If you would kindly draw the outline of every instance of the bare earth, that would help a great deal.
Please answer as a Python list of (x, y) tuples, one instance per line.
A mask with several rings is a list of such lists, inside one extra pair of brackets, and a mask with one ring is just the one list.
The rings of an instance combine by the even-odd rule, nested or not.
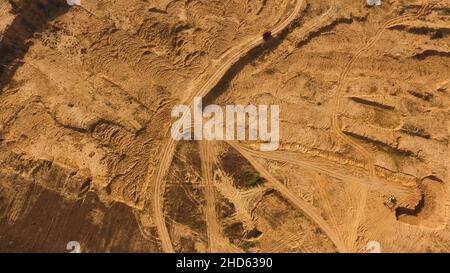
[[(65, 0), (0, 0), (0, 252), (67, 252), (67, 242), (80, 242), (82, 252), (367, 252), (372, 240), (380, 243), (383, 252), (450, 252), (449, 200), (450, 70), (450, 0), (383, 0), (381, 6), (369, 7), (365, 1), (343, 0), (81, 0), (81, 6), (68, 6)], [(195, 96), (204, 97), (204, 104), (280, 105), (280, 149), (261, 153), (258, 141), (174, 141), (170, 135), (172, 107), (179, 104), (190, 104)], [(262, 33), (271, 31), (273, 38), (264, 42)]]

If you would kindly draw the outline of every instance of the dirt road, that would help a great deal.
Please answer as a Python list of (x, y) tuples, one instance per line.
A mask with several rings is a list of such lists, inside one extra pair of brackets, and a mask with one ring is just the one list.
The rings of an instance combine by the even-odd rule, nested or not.
[(254, 158), (244, 149), (239, 145), (234, 142), (226, 142), (231, 146), (249, 161), (250, 164), (271, 184), (268, 186), (273, 188), (279, 192), (285, 197), (295, 206), (300, 209), (303, 213), (319, 226), (319, 227), (329, 238), (335, 245), (339, 252), (348, 252), (347, 247), (341, 240), (339, 236), (335, 232), (331, 226), (322, 218), (316, 209), (303, 200), (297, 196), (282, 183), (279, 181), (269, 172)]
[[(377, 32), (364, 46), (357, 50), (350, 60), (347, 62), (345, 67), (339, 78), (338, 84), (336, 88), (336, 92), (334, 98), (334, 103), (332, 113), (332, 129), (338, 137), (340, 139), (347, 144), (351, 146), (365, 158), (370, 176), (376, 177), (375, 160), (371, 152), (348, 136), (343, 133), (340, 127), (338, 113), (341, 108), (341, 103), (342, 95), (345, 85), (346, 80), (354, 65), (364, 53), (368, 52), (378, 41), (386, 30), (394, 26), (406, 21), (419, 18), (425, 14), (430, 5), (429, 1), (424, 0), (420, 10), (415, 14), (402, 16), (389, 20), (379, 28)], [(362, 218), (366, 202), (368, 191), (367, 193), (367, 188), (362, 188), (361, 196), (355, 221), (350, 237), (350, 241), (352, 245), (352, 251), (356, 251), (357, 232)]]
[[(165, 252), (174, 252), (168, 231), (166, 226), (164, 214), (162, 206), (163, 204), (163, 195), (165, 184), (164, 179), (170, 167), (174, 153), (176, 148), (176, 144), (172, 137), (168, 136), (167, 142), (163, 145), (160, 164), (156, 177), (153, 190), (154, 194), (154, 213), (157, 230), (160, 237), (162, 250)], [(239, 50), (235, 53), (224, 63), (223, 63), (201, 88), (187, 100), (190, 101), (194, 97), (205, 97), (215, 86), (230, 68), (243, 56), (249, 51), (263, 42), (262, 33), (256, 36), (249, 42), (242, 46), (238, 46)], [(272, 35), (276, 36), (293, 22), (306, 3), (304, 0), (298, 0), (291, 14), (283, 21), (272, 29)], [(147, 175), (148, 179), (150, 179), (150, 175)], [(192, 104), (190, 108), (192, 110)]]
[(200, 141), (200, 154), (202, 170), (202, 175), (205, 185), (204, 189), (206, 202), (206, 218), (208, 237), (208, 250), (213, 253), (217, 251), (217, 239), (220, 238), (220, 231), (215, 209), (216, 202), (215, 197), (213, 181), (213, 165), (215, 160), (214, 155), (214, 146), (212, 142), (208, 141)]
[(332, 112), (332, 128), (336, 135), (344, 142), (351, 146), (361, 154), (366, 160), (369, 172), (372, 176), (376, 176), (375, 169), (375, 161), (370, 151), (343, 133), (340, 127), (338, 113), (340, 110), (342, 95), (346, 80), (353, 66), (360, 58), (362, 54), (370, 50), (386, 30), (396, 25), (409, 20), (417, 19), (424, 15), (429, 7), (428, 1), (424, 1), (424, 3), (417, 14), (406, 15), (391, 19), (381, 26), (377, 32), (364, 46), (357, 50), (350, 60), (346, 64), (343, 71), (340, 76), (336, 89), (334, 99), (334, 106)]

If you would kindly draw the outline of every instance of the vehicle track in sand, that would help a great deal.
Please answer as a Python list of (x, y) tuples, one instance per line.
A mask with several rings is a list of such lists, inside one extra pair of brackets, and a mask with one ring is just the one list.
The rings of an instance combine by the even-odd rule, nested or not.
[[(338, 112), (341, 107), (341, 100), (345, 82), (353, 66), (360, 58), (364, 53), (369, 51), (378, 41), (386, 30), (406, 21), (412, 20), (416, 20), (423, 16), (432, 5), (429, 2), (429, 0), (424, 0), (422, 6), (416, 14), (400, 16), (389, 20), (381, 26), (374, 36), (362, 47), (356, 51), (356, 52), (346, 64), (344, 70), (341, 74), (336, 88), (332, 112), (332, 129), (338, 138), (355, 149), (365, 158), (370, 176), (376, 177), (375, 161), (371, 153), (364, 147), (343, 133), (339, 125), (339, 121)], [(356, 251), (358, 229), (363, 216), (368, 194), (368, 188), (362, 187), (360, 195), (361, 195), (357, 211), (355, 220), (349, 240), (352, 242), (352, 251)]]
[(200, 157), (201, 161), (202, 177), (205, 185), (204, 190), (206, 202), (206, 220), (208, 236), (208, 251), (213, 253), (218, 251), (217, 246), (217, 239), (221, 237), (220, 230), (217, 218), (215, 207), (216, 202), (213, 181), (213, 166), (216, 160), (215, 156), (214, 147), (214, 143), (210, 141), (199, 141), (200, 149)]
[[(376, 43), (386, 29), (402, 22), (420, 17), (426, 11), (426, 6), (423, 6), (417, 15), (412, 15), (402, 16), (388, 21), (375, 37), (370, 40), (364, 47), (357, 51), (354, 57), (349, 61), (340, 77), (336, 93), (335, 106), (333, 109), (333, 117), (332, 122), (334, 131), (346, 142), (354, 147), (368, 159), (370, 173), (375, 177), (375, 170), (372, 157), (364, 148), (342, 133), (339, 127), (336, 113), (340, 103), (339, 96), (342, 90), (343, 84), (350, 71), (352, 66), (360, 57), (365, 52), (375, 43)], [(164, 184), (164, 179), (171, 164), (173, 155), (176, 148), (176, 143), (172, 138), (168, 138), (167, 142), (164, 146), (159, 167), (156, 176), (154, 184), (154, 211), (156, 224), (164, 252), (173, 252), (173, 247), (167, 229), (164, 218), (164, 213), (162, 209), (162, 204)], [(249, 51), (263, 42), (262, 36), (257, 36), (247, 44), (242, 46), (238, 46), (239, 50), (216, 70), (216, 71), (199, 90), (196, 94), (191, 96), (187, 101), (191, 100), (194, 97), (204, 97), (209, 93), (231, 67), (244, 55)], [(324, 220), (316, 215), (313, 215), (312, 220), (318, 221), (319, 225), (335, 244), (340, 251), (346, 251), (346, 246), (337, 237), (332, 230)], [(274, 36), (278, 34), (288, 26), (296, 17), (305, 4), (304, 1), (298, 1), (296, 6), (290, 16), (278, 26), (272, 29), (272, 33)], [(286, 188), (280, 188), (283, 195), (291, 200), (296, 200), (296, 205), (306, 212), (310, 212), (311, 208), (304, 206), (301, 201)], [(264, 168), (260, 169), (262, 172), (271, 175)], [(279, 181), (276, 185), (284, 187)], [(357, 215), (361, 216), (362, 212), (358, 211)], [(226, 55), (233, 54), (227, 51)], [(357, 230), (359, 224), (355, 224)], [(359, 216), (356, 221), (359, 223)], [(194, 105), (190, 105), (191, 110)], [(253, 163), (257, 163), (251, 158)], [(364, 198), (361, 202), (365, 203)], [(352, 233), (357, 235), (357, 232)]]
[(294, 165), (303, 167), (307, 169), (333, 177), (339, 180), (352, 182), (372, 190), (384, 193), (392, 192), (401, 195), (406, 195), (410, 193), (410, 188), (401, 185), (391, 184), (383, 180), (376, 177), (357, 177), (339, 172), (330, 170), (319, 164), (306, 160), (298, 159), (299, 154), (292, 152), (273, 151), (263, 152), (251, 149), (237, 144), (238, 145), (249, 154), (255, 157), (262, 158), (269, 160), (277, 161)]
[[(155, 222), (160, 239), (163, 252), (174, 252), (173, 246), (166, 226), (163, 208), (163, 194), (165, 186), (165, 177), (170, 167), (174, 153), (176, 149), (176, 145), (175, 141), (172, 137), (168, 136), (168, 139), (161, 149), (162, 149), (162, 153), (160, 157), (160, 162), (156, 177), (153, 183), (153, 205)], [(204, 97), (211, 91), (230, 68), (243, 56), (252, 49), (263, 43), (263, 39), (261, 34), (258, 34), (258, 36), (254, 37), (251, 41), (244, 45), (236, 47), (243, 47), (231, 57), (216, 70), (216, 71), (199, 90), (186, 101), (189, 101), (194, 97)], [(305, 4), (305, 0), (298, 0), (291, 14), (283, 21), (271, 30), (273, 36), (277, 35), (291, 24), (295, 20)], [(194, 106), (190, 103), (189, 112), (192, 108)], [(182, 113), (185, 119), (187, 117), (186, 113)], [(146, 176), (150, 179), (151, 175), (150, 173)]]
[(340, 238), (331, 227), (320, 215), (315, 208), (294, 194), (282, 183), (277, 179), (258, 162), (255, 158), (251, 156), (246, 149), (244, 149), (239, 145), (234, 142), (228, 141), (226, 142), (242, 155), (269, 183), (270, 187), (271, 187), (279, 192), (286, 198), (296, 207), (298, 208), (317, 225), (334, 244), (339, 252), (348, 252), (347, 246), (342, 242)]
[(375, 161), (371, 153), (364, 147), (343, 133), (339, 125), (339, 121), (338, 112), (341, 107), (341, 100), (345, 82), (354, 64), (359, 60), (363, 53), (369, 51), (373, 46), (381, 37), (384, 32), (388, 29), (401, 23), (409, 20), (418, 19), (425, 14), (429, 6), (428, 1), (423, 1), (425, 2), (417, 13), (413, 15), (406, 15), (391, 19), (381, 26), (375, 35), (362, 47), (356, 51), (356, 52), (346, 64), (343, 71), (340, 75), (335, 92), (332, 114), (332, 129), (338, 138), (355, 149), (365, 158), (369, 172), (372, 176), (376, 176), (375, 167)]
[[(246, 159), (250, 162), (249, 158), (253, 157), (276, 161), (304, 167), (307, 169), (315, 171), (319, 173), (325, 174), (343, 181), (354, 183), (361, 186), (359, 193), (360, 197), (358, 203), (357, 209), (355, 213), (355, 220), (350, 230), (348, 238), (345, 242), (348, 252), (357, 252), (358, 250), (357, 244), (358, 232), (361, 220), (364, 214), (364, 210), (369, 190), (373, 190), (385, 195), (393, 192), (397, 196), (407, 196), (411, 195), (411, 189), (405, 186), (390, 184), (376, 177), (370, 176), (366, 178), (362, 177), (361, 178), (343, 174), (338, 172), (332, 171), (314, 163), (312, 163), (306, 160), (299, 160), (294, 158), (295, 154), (291, 152), (289, 153), (276, 151), (270, 152), (263, 152), (249, 149), (234, 142), (234, 147), (240, 154), (247, 153)], [(333, 223), (336, 228), (335, 236), (338, 238), (334, 240), (341, 240), (342, 244), (344, 244), (341, 235), (337, 229), (337, 221), (333, 221)], [(257, 170), (263, 174), (264, 174), (266, 170), (262, 165)], [(304, 213), (306, 208), (299, 207)], [(314, 211), (314, 208), (310, 207), (309, 212)], [(281, 193), (285, 196), (284, 192)]]
[(317, 173), (314, 178), (315, 183), (317, 183), (318, 194), (320, 199), (323, 201), (324, 208), (326, 209), (329, 215), (329, 219), (331, 223), (335, 228), (337, 236), (339, 236), (340, 240), (343, 241), (342, 236), (342, 232), (340, 229), (339, 222), (337, 218), (333, 208), (327, 195), (324, 188), (326, 184), (330, 184), (329, 183), (328, 179), (321, 174)]

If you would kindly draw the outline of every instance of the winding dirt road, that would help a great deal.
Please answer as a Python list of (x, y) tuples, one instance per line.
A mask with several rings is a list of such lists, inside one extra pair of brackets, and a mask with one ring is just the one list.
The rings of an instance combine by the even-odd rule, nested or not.
[[(370, 49), (373, 44), (377, 42), (385, 30), (402, 22), (420, 17), (426, 11), (427, 3), (420, 10), (418, 14), (402, 16), (388, 21), (384, 24), (373, 38), (363, 47), (359, 49), (346, 65), (339, 79), (338, 85), (336, 89), (335, 102), (332, 117), (332, 127), (340, 139), (353, 147), (362, 154), (367, 161), (370, 175), (376, 177), (374, 161), (371, 154), (362, 146), (343, 133), (340, 128), (337, 112), (340, 108), (340, 100), (345, 81), (354, 63), (360, 58), (362, 54)], [(163, 196), (165, 185), (165, 177), (170, 167), (176, 148), (176, 141), (169, 137), (162, 149), (160, 165), (154, 181), (154, 213), (156, 225), (161, 242), (163, 252), (174, 252), (165, 221), (163, 209)], [(314, 221), (318, 224), (321, 229), (325, 232), (334, 243), (340, 252), (348, 252), (347, 247), (340, 239), (333, 230), (319, 215), (314, 212), (314, 208), (296, 196), (280, 182), (276, 180), (273, 176), (252, 157), (250, 153), (237, 145), (229, 143), (238, 151), (268, 179), (272, 181), (273, 186)], [(195, 97), (204, 97), (214, 88), (230, 68), (252, 49), (262, 44), (263, 40), (262, 36), (258, 35), (244, 44), (237, 46), (223, 55), (219, 60), (226, 59), (200, 88), (185, 101), (190, 102)], [(274, 27), (271, 31), (274, 36), (278, 35), (296, 19), (298, 15), (305, 5), (305, 0), (299, 0), (292, 12), (288, 17), (278, 25)], [(351, 180), (355, 180), (354, 177), (345, 176), (345, 179)], [(404, 189), (396, 189), (400, 192), (407, 191)], [(327, 174), (327, 169), (320, 169)], [(304, 161), (301, 165), (308, 166)], [(190, 110), (195, 106), (190, 104)], [(355, 223), (356, 230), (359, 223)], [(290, 163), (298, 163), (298, 161), (294, 161)], [(318, 168), (316, 165), (312, 168)]]
[[(165, 252), (174, 252), (169, 233), (168, 233), (163, 210), (163, 196), (165, 185), (165, 177), (170, 167), (174, 153), (176, 149), (176, 141), (168, 135), (167, 141), (162, 148), (162, 151), (160, 165), (157, 172), (155, 181), (153, 183), (154, 187), (153, 190), (154, 194), (153, 198), (154, 202), (154, 213), (157, 230), (160, 237), (162, 250)], [(222, 78), (228, 70), (246, 54), (252, 49), (262, 44), (263, 40), (262, 35), (260, 33), (246, 44), (237, 47), (239, 50), (235, 53), (224, 63), (220, 66), (212, 76), (208, 79), (206, 83), (201, 86), (195, 94), (190, 97), (187, 101), (191, 101), (193, 97), (204, 97), (213, 89)], [(298, 0), (293, 10), (287, 18), (278, 25), (273, 27), (271, 31), (273, 36), (275, 36), (279, 34), (295, 20), (305, 5), (305, 0)], [(194, 107), (191, 103), (189, 111)], [(149, 174), (147, 176), (149, 180), (152, 175)], [(183, 116), (187, 117), (186, 112)]]
[(335, 92), (333, 109), (332, 114), (332, 128), (336, 135), (344, 142), (356, 149), (365, 159), (368, 166), (369, 172), (372, 176), (376, 176), (375, 167), (375, 162), (371, 153), (364, 147), (343, 133), (340, 127), (338, 113), (341, 107), (341, 100), (345, 82), (353, 66), (360, 58), (362, 54), (370, 50), (378, 41), (386, 30), (403, 22), (410, 20), (418, 19), (425, 14), (430, 5), (427, 0), (425, 1), (421, 8), (416, 14), (406, 15), (391, 19), (381, 26), (377, 32), (364, 46), (357, 50), (350, 60), (346, 64), (343, 71), (340, 75), (338, 83)]
[[(371, 152), (348, 136), (343, 133), (340, 127), (338, 112), (341, 107), (342, 94), (345, 86), (345, 82), (354, 65), (364, 53), (369, 51), (378, 41), (386, 30), (404, 22), (410, 20), (418, 19), (425, 14), (432, 5), (428, 0), (424, 0), (422, 6), (416, 14), (411, 14), (397, 17), (389, 20), (381, 26), (374, 36), (363, 46), (356, 51), (356, 52), (346, 64), (343, 71), (340, 75), (338, 83), (336, 88), (332, 113), (332, 129), (338, 137), (338, 138), (358, 151), (365, 159), (368, 166), (369, 173), (371, 177), (376, 177), (376, 173), (375, 160)], [(356, 250), (356, 244), (358, 228), (362, 219), (368, 193), (368, 188), (362, 188), (361, 196), (355, 220), (350, 236), (350, 240), (352, 242), (352, 251)]]

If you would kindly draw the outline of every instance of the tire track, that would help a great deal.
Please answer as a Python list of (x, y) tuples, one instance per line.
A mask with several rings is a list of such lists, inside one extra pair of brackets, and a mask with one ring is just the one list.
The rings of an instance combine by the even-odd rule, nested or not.
[(332, 113), (332, 129), (341, 140), (354, 148), (364, 157), (368, 166), (369, 173), (373, 176), (376, 176), (375, 165), (375, 161), (371, 153), (364, 147), (343, 133), (339, 125), (339, 118), (337, 113), (341, 107), (341, 101), (344, 84), (354, 64), (359, 60), (363, 53), (369, 51), (378, 41), (386, 30), (405, 21), (419, 18), (425, 14), (430, 5), (429, 5), (428, 1), (423, 1), (425, 2), (416, 15), (408, 15), (402, 16), (388, 20), (368, 42), (368, 43), (356, 51), (356, 52), (344, 67), (344, 71), (340, 75), (337, 87), (336, 86), (335, 96)]
[[(163, 209), (163, 194), (165, 186), (165, 177), (170, 167), (176, 147), (175, 140), (169, 136), (164, 146), (163, 144), (160, 164), (156, 176), (153, 189), (154, 194), (153, 201), (154, 199), (153, 205), (156, 227), (160, 237), (162, 250), (165, 252), (174, 252), (174, 251), (165, 221)], [(250, 41), (224, 63), (217, 70), (198, 91), (195, 95), (191, 96), (188, 100), (189, 102), (194, 97), (204, 97), (209, 93), (232, 66), (234, 64), (239, 61), (242, 56), (255, 47), (263, 43), (263, 39), (260, 34)], [(298, 0), (295, 7), (290, 15), (277, 26), (272, 29), (272, 33), (274, 36), (278, 34), (293, 22), (305, 4), (305, 0)], [(190, 104), (189, 111), (194, 107)], [(146, 176), (150, 179), (151, 175), (150, 173)], [(186, 112), (183, 117), (187, 118)]]
[(278, 151), (268, 152), (263, 152), (254, 150), (241, 146), (241, 149), (245, 150), (249, 154), (256, 157), (282, 162), (299, 166), (303, 167), (310, 170), (322, 173), (343, 181), (347, 181), (355, 183), (363, 186), (369, 188), (367, 189), (378, 191), (382, 193), (389, 190), (399, 195), (406, 195), (410, 192), (410, 188), (405, 186), (389, 184), (382, 180), (375, 177), (368, 177), (370, 179), (360, 178), (334, 171), (330, 171), (330, 170), (322, 166), (315, 163), (310, 162), (306, 160), (300, 160), (295, 158), (297, 154), (290, 152), (282, 152)]
[(329, 238), (334, 244), (339, 252), (348, 252), (346, 245), (343, 243), (339, 237), (324, 219), (316, 212), (314, 208), (305, 201), (300, 198), (291, 192), (284, 184), (279, 181), (268, 171), (253, 157), (244, 149), (236, 143), (227, 141), (227, 143), (247, 159), (247, 160), (263, 177), (267, 179), (272, 188), (273, 188), (282, 194), (286, 198), (295, 206), (300, 209), (303, 213), (319, 226), (319, 227)]
[[(339, 125), (339, 118), (337, 113), (341, 107), (341, 101), (344, 84), (353, 66), (360, 58), (362, 54), (370, 50), (378, 41), (386, 30), (401, 23), (409, 20), (418, 19), (427, 12), (428, 8), (432, 6), (427, 0), (425, 0), (422, 6), (415, 15), (406, 15), (391, 19), (386, 22), (368, 42), (368, 43), (356, 51), (352, 58), (348, 61), (343, 71), (340, 76), (336, 90), (332, 113), (332, 129), (341, 140), (355, 149), (365, 158), (368, 168), (369, 173), (372, 177), (376, 177), (375, 161), (371, 153), (364, 147), (343, 133)], [(368, 188), (362, 188), (361, 197), (358, 207), (355, 222), (350, 237), (352, 247), (352, 251), (356, 251), (357, 237), (358, 229), (362, 218), (366, 203), (368, 191)]]
[(213, 181), (213, 165), (215, 161), (214, 144), (210, 141), (200, 141), (200, 154), (202, 170), (202, 176), (204, 181), (205, 187), (204, 189), (206, 202), (206, 218), (208, 237), (208, 250), (213, 253), (218, 251), (217, 246), (217, 239), (221, 236), (215, 208), (216, 201), (215, 196)]

